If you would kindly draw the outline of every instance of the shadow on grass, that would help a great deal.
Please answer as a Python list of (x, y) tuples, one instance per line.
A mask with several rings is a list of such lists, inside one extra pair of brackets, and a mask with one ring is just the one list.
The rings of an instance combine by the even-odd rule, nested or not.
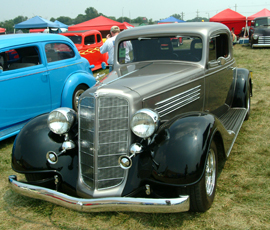
[(1, 141), (0, 142), (0, 153), (1, 151), (1, 150), (5, 148), (11, 146), (9, 145), (13, 145), (14, 141), (16, 137), (17, 136), (13, 136), (13, 137), (8, 138)]

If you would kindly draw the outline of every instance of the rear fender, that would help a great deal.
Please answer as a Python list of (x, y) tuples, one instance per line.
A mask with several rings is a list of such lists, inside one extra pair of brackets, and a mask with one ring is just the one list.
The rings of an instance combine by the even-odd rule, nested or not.
[(72, 74), (66, 81), (65, 85), (63, 89), (61, 101), (61, 107), (65, 107), (72, 108), (72, 100), (73, 94), (77, 86), (83, 84), (83, 85), (87, 85), (89, 88), (93, 86), (96, 82), (95, 77), (94, 79), (93, 75), (82, 73), (74, 73), (76, 74)]
[[(250, 92), (252, 96), (252, 81), (251, 79), (249, 70), (242, 68), (237, 68), (236, 74), (237, 74), (236, 78), (235, 89), (234, 97), (233, 101), (232, 106), (233, 107), (247, 108), (247, 101), (249, 97), (248, 93)], [(248, 87), (250, 87), (250, 91), (249, 89)]]

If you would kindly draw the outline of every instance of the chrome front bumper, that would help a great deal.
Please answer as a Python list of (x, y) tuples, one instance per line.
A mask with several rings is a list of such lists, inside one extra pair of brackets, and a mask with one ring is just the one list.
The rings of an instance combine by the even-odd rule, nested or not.
[(22, 195), (37, 199), (45, 200), (64, 207), (79, 211), (88, 212), (127, 211), (134, 212), (157, 213), (168, 213), (183, 212), (188, 211), (190, 207), (189, 196), (182, 196), (178, 198), (158, 199), (143, 198), (121, 197), (96, 198), (90, 199), (72, 197), (57, 191), (50, 189), (45, 188), (38, 186), (30, 185), (26, 183), (17, 181), (17, 177), (13, 175), (9, 177), (9, 183), (12, 189), (16, 192)]
[(270, 47), (270, 44), (253, 44), (252, 47)]

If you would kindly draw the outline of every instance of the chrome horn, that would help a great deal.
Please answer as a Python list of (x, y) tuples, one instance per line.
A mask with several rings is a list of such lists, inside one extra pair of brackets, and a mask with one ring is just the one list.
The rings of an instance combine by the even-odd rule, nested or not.
[(65, 140), (62, 145), (62, 151), (58, 154), (53, 151), (51, 151), (47, 152), (46, 157), (47, 161), (51, 164), (56, 164), (58, 161), (58, 157), (64, 153), (68, 150), (70, 150), (76, 147), (73, 141), (72, 140), (68, 140), (68, 138), (66, 135)]
[(118, 164), (119, 163), (121, 168), (125, 169), (129, 169), (132, 165), (132, 158), (137, 154), (141, 154), (139, 153), (143, 152), (143, 146), (139, 143), (135, 143), (130, 146), (130, 153), (133, 155), (129, 156), (120, 156), (118, 160)]

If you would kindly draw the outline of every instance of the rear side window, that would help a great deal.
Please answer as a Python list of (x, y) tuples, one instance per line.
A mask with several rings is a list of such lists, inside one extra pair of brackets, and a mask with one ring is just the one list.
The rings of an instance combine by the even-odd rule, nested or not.
[(229, 44), (228, 35), (226, 34), (220, 34), (210, 39), (209, 46), (209, 61), (215, 61), (220, 57), (222, 57), (227, 58), (229, 55)]
[(101, 42), (101, 38), (100, 34), (97, 34), (97, 43), (100, 43)]
[(41, 64), (40, 52), (39, 51), (38, 47), (34, 46), (30, 46), (26, 47), (11, 49), (7, 51), (0, 53), (0, 67), (5, 71), (23, 68), (29, 67)]
[(92, 35), (85, 37), (84, 44), (86, 45), (95, 44), (95, 35)]
[(70, 39), (71, 39), (74, 44), (81, 44), (82, 40), (82, 37), (77, 35), (73, 35), (73, 37), (71, 34), (70, 36), (66, 36)]
[(59, 61), (67, 59), (72, 58), (75, 56), (75, 52), (74, 51), (69, 45), (62, 43), (48, 43), (50, 44), (46, 44), (45, 49), (47, 61), (48, 63), (52, 62)]

